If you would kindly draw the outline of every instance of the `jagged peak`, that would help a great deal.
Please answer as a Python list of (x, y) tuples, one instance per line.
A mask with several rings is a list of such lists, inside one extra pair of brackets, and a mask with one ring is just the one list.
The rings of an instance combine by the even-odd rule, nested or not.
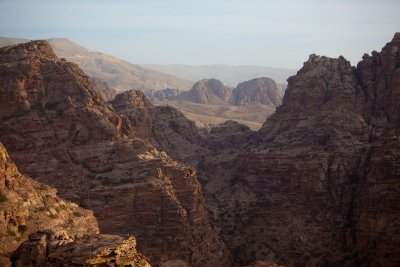
[(210, 87), (208, 86), (215, 87), (222, 87), (226, 86), (219, 80), (214, 78), (209, 78), (211, 79), (204, 79), (200, 80), (194, 84), (192, 88), (196, 88), (204, 86)]
[(30, 58), (39, 58), (53, 60), (57, 60), (58, 58), (54, 52), (52, 48), (48, 42), (44, 40), (37, 40), (28, 42), (12, 45), (0, 48), (0, 56), (2, 61), (5, 62), (18, 60)]
[(327, 68), (331, 70), (340, 69), (344, 69), (351, 68), (351, 63), (341, 55), (337, 58), (331, 58), (326, 56), (322, 56), (315, 54), (310, 54), (309, 58), (305, 63), (304, 61), (303, 67), (299, 70), (297, 74), (305, 73), (313, 70), (319, 68)]
[(393, 42), (400, 43), (400, 32), (396, 32), (394, 35), (394, 36), (391, 42)]

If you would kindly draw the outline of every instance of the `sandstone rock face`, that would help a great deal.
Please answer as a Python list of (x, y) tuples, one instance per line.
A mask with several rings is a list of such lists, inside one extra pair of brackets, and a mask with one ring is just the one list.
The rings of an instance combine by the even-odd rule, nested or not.
[(258, 78), (241, 83), (235, 88), (228, 87), (218, 80), (214, 79), (207, 79), (201, 80), (194, 84), (191, 90), (182, 92), (175, 90), (167, 90), (156, 92), (150, 95), (151, 98), (159, 101), (168, 100), (182, 100), (204, 104), (214, 104), (218, 105), (225, 104), (230, 104), (239, 106), (248, 105), (255, 105), (259, 104), (266, 105), (270, 105), (275, 107), (280, 105), (282, 98), (280, 89), (273, 79), (264, 77), (265, 78)]
[(103, 81), (97, 78), (90, 78), (90, 81), (94, 88), (106, 101), (110, 101), (114, 99), (114, 98), (117, 94), (117, 91), (114, 89), (109, 87), (106, 82)]
[(280, 91), (280, 89), (273, 79), (264, 77), (265, 78), (259, 78), (244, 82), (240, 83), (233, 91), (233, 97), (234, 95), (233, 103), (236, 105), (261, 104), (277, 106), (281, 105), (282, 97)]
[[(160, 126), (159, 138), (164, 138), (162, 125), (175, 123), (175, 119), (167, 114), (178, 118), (182, 115), (171, 108), (159, 112), (139, 92), (133, 92), (117, 96), (111, 105), (104, 103), (103, 99), (94, 89), (88, 78), (75, 64), (60, 60), (52, 52), (50, 46), (42, 41), (37, 41), (0, 49), (0, 134), (2, 140), (7, 146), (13, 158), (24, 172), (57, 188), (62, 196), (93, 210), (99, 222), (99, 228), (103, 233), (132, 234), (138, 239), (139, 250), (149, 257), (150, 263), (156, 265), (171, 261), (180, 261), (193, 266), (230, 266), (230, 257), (221, 241), (210, 225), (200, 186), (196, 178), (196, 171), (192, 168), (174, 161), (164, 152), (151, 145), (143, 136), (152, 136)], [(146, 123), (146, 112), (154, 112), (159, 118), (157, 122), (144, 128), (138, 126)], [(185, 122), (177, 122), (176, 130), (171, 130), (174, 135)]]
[(72, 236), (79, 236), (98, 233), (98, 225), (92, 211), (80, 208), (76, 204), (63, 200), (56, 195), (56, 190), (21, 174), (10, 158), (4, 146), (0, 142), (0, 208), (1, 212), (0, 219), (0, 266), (10, 266), (9, 258), (11, 254), (18, 246), (22, 242), (27, 239), (29, 234), (38, 230), (49, 229), (56, 231), (62, 230)]
[(208, 104), (222, 104), (230, 100), (232, 93), (232, 88), (226, 86), (218, 80), (214, 79), (205, 79), (195, 83), (192, 88), (188, 91), (183, 93), (176, 98), (178, 99), (185, 100), (197, 103)]
[(29, 240), (25, 242), (13, 253), (12, 259), (14, 267), (24, 267), (28, 266), (35, 267), (70, 266), (120, 266), (143, 267), (151, 267), (147, 259), (136, 251), (136, 241), (133, 237), (125, 236), (101, 235), (86, 236), (78, 238), (74, 238), (63, 232), (40, 231), (29, 236)]
[(396, 34), (394, 39), (384, 47), (381, 53), (374, 52), (371, 56), (366, 55), (355, 69), (342, 57), (335, 59), (312, 55), (299, 72), (288, 80), (289, 84), (283, 102), (274, 115), (269, 118), (261, 130), (240, 143), (217, 145), (211, 141), (212, 149), (202, 156), (199, 166), (199, 177), (211, 206), (216, 223), (225, 242), (235, 256), (234, 263), (247, 264), (256, 260), (272, 261), (289, 266), (397, 266), (400, 262), (400, 241), (398, 237), (400, 210), (400, 137), (399, 117), (400, 111), (399, 99), (400, 89), (400, 34)]
[(174, 108), (169, 106), (153, 106), (146, 96), (140, 91), (131, 90), (117, 95), (111, 103), (116, 112), (121, 116), (123, 122), (121, 130), (123, 134), (129, 136), (136, 132), (140, 136), (148, 140), (159, 150), (163, 151), (177, 159), (187, 162), (192, 162), (196, 160), (204, 144), (206, 133), (198, 130), (194, 122), (190, 121), (180, 112)]

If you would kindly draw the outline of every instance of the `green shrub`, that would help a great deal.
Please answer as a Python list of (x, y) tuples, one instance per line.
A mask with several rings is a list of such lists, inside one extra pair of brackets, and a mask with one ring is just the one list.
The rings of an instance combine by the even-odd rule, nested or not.
[(17, 234), (13, 231), (9, 230), (7, 231), (8, 235), (15, 237), (16, 235)]
[(4, 193), (0, 190), (0, 203), (7, 201), (7, 198)]
[(89, 184), (89, 189), (93, 189), (97, 187), (97, 185), (95, 184)]
[(18, 227), (18, 231), (21, 233), (25, 233), (27, 230), (27, 226), (25, 225), (19, 225)]
[(83, 216), (82, 213), (81, 213), (78, 211), (74, 211), (73, 214), (74, 216), (79, 217)]

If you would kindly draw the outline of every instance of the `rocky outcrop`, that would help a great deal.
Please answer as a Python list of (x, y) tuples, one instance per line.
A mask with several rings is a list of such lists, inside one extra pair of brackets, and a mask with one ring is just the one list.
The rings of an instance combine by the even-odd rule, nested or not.
[(18, 246), (22, 242), (27, 239), (29, 234), (38, 230), (49, 229), (56, 231), (62, 230), (72, 236), (79, 236), (98, 233), (97, 221), (93, 215), (93, 212), (79, 207), (75, 204), (57, 197), (55, 189), (36, 181), (20, 173), (17, 168), (11, 160), (4, 146), (0, 142), (0, 208), (1, 212), (0, 219), (0, 266), (10, 266), (9, 258), (11, 254)]
[(258, 78), (243, 82), (237, 85), (237, 86), (233, 91), (233, 97), (234, 95), (233, 104), (237, 105), (259, 104), (270, 105), (277, 107), (281, 104), (282, 98), (280, 91), (280, 89), (273, 79), (264, 77), (265, 78)]
[(230, 100), (232, 93), (232, 88), (225, 86), (221, 81), (214, 79), (204, 79), (196, 82), (190, 90), (179, 95), (176, 99), (180, 100), (184, 100), (196, 103), (207, 104), (221, 104), (225, 103)]
[(135, 132), (140, 136), (150, 141), (159, 150), (163, 151), (177, 159), (187, 162), (193, 162), (197, 157), (201, 150), (205, 140), (206, 133), (198, 130), (194, 122), (190, 121), (180, 112), (174, 108), (169, 106), (153, 106), (143, 92), (132, 90), (120, 94), (111, 102), (115, 110), (121, 117), (123, 122), (121, 130), (124, 135), (131, 135)]
[(400, 169), (399, 108), (398, 102), (400, 83), (400, 35), (396, 34), (394, 39), (384, 47), (380, 53), (373, 52), (371, 56), (366, 55), (355, 69), (342, 56), (336, 59), (312, 55), (299, 72), (288, 80), (288, 87), (281, 106), (277, 108), (276, 113), (268, 119), (261, 130), (241, 143), (218, 145), (213, 144), (212, 150), (199, 161), (199, 177), (207, 197), (211, 202), (216, 225), (229, 249), (234, 252), (235, 262), (243, 265), (258, 260), (272, 261), (289, 266), (395, 266), (400, 263), (399, 252), (400, 244), (396, 234), (399, 230)]
[[(148, 135), (140, 125), (145, 124), (149, 102), (137, 92), (125, 95), (117, 96), (110, 106), (102, 98), (94, 89), (87, 76), (74, 64), (57, 58), (45, 41), (36, 41), (0, 49), (0, 132), (2, 140), (7, 146), (13, 158), (24, 172), (57, 188), (61, 196), (73, 200), (85, 207), (92, 209), (99, 222), (99, 228), (103, 233), (124, 234), (132, 234), (138, 239), (139, 250), (149, 257), (150, 263), (156, 265), (172, 261), (179, 261), (194, 266), (212, 265), (217, 266), (230, 266), (230, 258), (224, 246), (210, 225), (199, 183), (197, 182), (195, 170), (171, 159), (167, 153), (160, 151), (143, 138), (164, 127), (154, 123)], [(163, 124), (175, 122), (174, 118), (168, 118), (164, 111), (158, 115)], [(182, 116), (171, 108), (168, 114)]]
[(28, 266), (35, 267), (70, 266), (121, 266), (144, 267), (151, 267), (147, 259), (136, 251), (136, 242), (135, 238), (127, 236), (99, 235), (87, 236), (75, 238), (68, 235), (64, 232), (40, 231), (29, 236), (29, 240), (25, 242), (13, 253), (12, 258), (13, 266), (18, 267), (24, 267)]
[(184, 91), (177, 89), (169, 88), (165, 88), (167, 89), (159, 90), (149, 90), (145, 92), (148, 97), (153, 101), (161, 101), (172, 100), (176, 98), (179, 95), (184, 92)]
[(205, 104), (215, 104), (213, 105), (230, 104), (239, 106), (250, 105), (255, 105), (259, 104), (266, 105), (270, 105), (275, 107), (280, 105), (282, 99), (281, 90), (273, 79), (264, 77), (265, 78), (258, 78), (247, 81), (241, 83), (235, 88), (228, 87), (218, 80), (214, 79), (207, 79), (201, 80), (194, 84), (190, 91), (180, 91), (171, 89), (155, 92), (149, 95), (151, 98), (159, 101), (170, 100), (183, 100), (196, 103)]

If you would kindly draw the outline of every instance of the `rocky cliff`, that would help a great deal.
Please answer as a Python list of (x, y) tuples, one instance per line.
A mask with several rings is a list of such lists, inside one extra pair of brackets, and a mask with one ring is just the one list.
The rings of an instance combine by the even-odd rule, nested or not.
[(225, 86), (223, 83), (216, 79), (204, 79), (196, 82), (190, 90), (179, 95), (176, 99), (184, 100), (197, 103), (206, 104), (221, 104), (225, 103), (230, 100), (232, 93), (232, 88)]
[(72, 236), (79, 236), (98, 233), (98, 229), (97, 222), (93, 215), (93, 212), (79, 207), (75, 204), (57, 197), (55, 189), (40, 183), (20, 173), (17, 168), (11, 160), (4, 146), (0, 142), (0, 208), (1, 212), (0, 221), (0, 266), (10, 266), (9, 258), (11, 254), (18, 246), (22, 242), (27, 239), (29, 234), (39, 230), (50, 229), (57, 231), (62, 230)]
[(262, 77), (264, 78), (258, 78), (243, 82), (237, 85), (237, 86), (233, 91), (233, 104), (238, 105), (258, 104), (271, 105), (276, 107), (281, 104), (282, 97), (280, 91), (281, 91), (275, 81), (270, 78)]
[(373, 52), (371, 56), (365, 55), (356, 68), (342, 57), (336, 59), (312, 55), (299, 72), (288, 80), (288, 87), (282, 103), (274, 115), (269, 118), (259, 132), (250, 135), (245, 131), (234, 138), (241, 141), (223, 144), (214, 140), (225, 140), (221, 135), (223, 130), (214, 131), (218, 134), (210, 144), (208, 154), (202, 156), (199, 162), (199, 176), (207, 197), (212, 205), (215, 221), (228, 248), (234, 252), (236, 263), (247, 264), (256, 260), (274, 261), (289, 266), (397, 266), (400, 262), (399, 254), (400, 180), (399, 98), (400, 88), (400, 34), (396, 34), (393, 40), (384, 47), (380, 53)]
[[(144, 138), (143, 128), (139, 127), (143, 119), (140, 114), (148, 104), (144, 99), (138, 101), (128, 95), (117, 96), (112, 105), (106, 104), (103, 99), (94, 89), (88, 78), (77, 65), (57, 58), (45, 41), (36, 41), (0, 49), (0, 130), (2, 141), (7, 145), (11, 155), (24, 172), (57, 188), (62, 196), (75, 201), (88, 208), (92, 209), (99, 222), (99, 228), (104, 233), (134, 234), (139, 242), (139, 250), (149, 257), (151, 263), (157, 265), (176, 261), (193, 266), (228, 266), (230, 262), (229, 256), (219, 238), (211, 227), (199, 184), (196, 178), (196, 170), (171, 159), (166, 153), (158, 150)], [(160, 121), (174, 121), (167, 114), (182, 116), (171, 109), (159, 113)], [(135, 106), (136, 111), (126, 112), (130, 117), (117, 113)], [(153, 124), (155, 133), (159, 124)], [(133, 116), (137, 110), (137, 117)]]
[(191, 160), (196, 160), (198, 155), (202, 149), (205, 139), (206, 132), (199, 131), (194, 122), (190, 121), (180, 112), (174, 108), (169, 106), (154, 106), (145, 95), (143, 92), (132, 90), (117, 95), (111, 103), (116, 112), (122, 117), (122, 123), (121, 132), (126, 135), (138, 134), (139, 136), (148, 140), (158, 149), (167, 153), (177, 159), (187, 162), (191, 162)]

